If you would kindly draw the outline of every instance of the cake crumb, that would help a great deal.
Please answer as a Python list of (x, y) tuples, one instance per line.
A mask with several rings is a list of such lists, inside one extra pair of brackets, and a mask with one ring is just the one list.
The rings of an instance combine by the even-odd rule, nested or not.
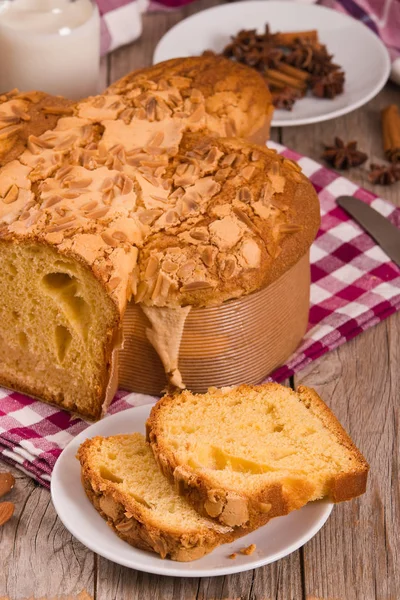
[(242, 554), (247, 555), (251, 555), (256, 549), (256, 545), (254, 544), (252, 544), (247, 547), (241, 549), (240, 552)]
[(237, 553), (233, 553), (229, 555), (228, 558), (232, 559), (236, 559), (237, 555)]

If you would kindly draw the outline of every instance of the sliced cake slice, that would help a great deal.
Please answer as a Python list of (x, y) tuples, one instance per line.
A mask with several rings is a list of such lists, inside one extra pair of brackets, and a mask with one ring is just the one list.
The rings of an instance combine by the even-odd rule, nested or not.
[(164, 474), (177, 485), (179, 492), (187, 498), (200, 514), (214, 518), (222, 524), (237, 528), (261, 526), (272, 517), (284, 515), (303, 506), (310, 501), (327, 498), (334, 502), (348, 500), (365, 492), (369, 466), (332, 413), (313, 389), (300, 386), (297, 392), (280, 385), (271, 383), (258, 386), (241, 385), (237, 388), (214, 390), (200, 396), (186, 391), (174, 397), (166, 396), (154, 406), (147, 424), (147, 434), (157, 460)]
[(197, 559), (210, 552), (218, 545), (231, 541), (237, 537), (230, 526), (223, 526), (208, 518), (203, 518), (188, 504), (186, 500), (178, 495), (173, 486), (160, 472), (150, 447), (139, 432), (127, 435), (118, 435), (106, 438), (96, 437), (85, 441), (79, 449), (77, 457), (81, 464), (81, 475), (86, 494), (96, 509), (112, 528), (118, 536), (133, 546), (144, 550), (156, 552), (163, 558), (167, 557), (177, 561), (189, 561)]

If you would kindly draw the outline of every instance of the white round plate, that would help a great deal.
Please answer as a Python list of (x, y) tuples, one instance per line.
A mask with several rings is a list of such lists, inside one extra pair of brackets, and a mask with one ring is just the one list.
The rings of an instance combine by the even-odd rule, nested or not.
[[(80, 481), (80, 465), (75, 455), (81, 443), (86, 439), (97, 435), (106, 436), (137, 431), (144, 433), (146, 420), (152, 405), (145, 405), (115, 414), (89, 427), (70, 442), (58, 459), (51, 480), (51, 492), (53, 503), (58, 515), (65, 526), (78, 540), (94, 552), (118, 564), (149, 573), (183, 577), (207, 577), (241, 572), (271, 563), (289, 554), (299, 548), (314, 536), (324, 524), (332, 511), (333, 504), (326, 502), (314, 502), (284, 517), (274, 519), (264, 527), (232, 543), (221, 546), (199, 560), (187, 563), (181, 563), (166, 559), (162, 560), (158, 555), (134, 548), (117, 537), (87, 499)], [(229, 555), (253, 543), (257, 545), (256, 551), (250, 556), (239, 554), (235, 560), (229, 559)]]
[(296, 102), (292, 111), (276, 110), (273, 117), (272, 126), (289, 126), (316, 123), (346, 114), (363, 105), (375, 96), (385, 84), (390, 72), (390, 59), (385, 46), (373, 32), (360, 22), (342, 13), (321, 6), (296, 2), (258, 0), (224, 4), (198, 13), (178, 23), (163, 36), (156, 48), (153, 59), (154, 63), (178, 57), (200, 55), (206, 48), (220, 53), (232, 36), (242, 29), (257, 29), (263, 33), (265, 24), (269, 23), (272, 31), (296, 31), (317, 29), (321, 43), (326, 44), (329, 52), (334, 55), (334, 61), (343, 67), (346, 77), (344, 93), (331, 100), (308, 96)]

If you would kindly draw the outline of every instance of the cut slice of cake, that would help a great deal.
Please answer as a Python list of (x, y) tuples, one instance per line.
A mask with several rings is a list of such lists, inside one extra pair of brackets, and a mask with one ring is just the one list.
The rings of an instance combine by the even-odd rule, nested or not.
[(310, 501), (327, 498), (334, 502), (348, 500), (365, 492), (369, 466), (332, 413), (313, 389), (300, 386), (297, 392), (280, 385), (271, 383), (258, 386), (241, 385), (235, 388), (225, 388), (198, 395), (185, 391), (174, 397), (166, 396), (154, 406), (147, 424), (147, 434), (156, 458), (164, 474), (177, 485), (179, 492), (187, 498), (199, 513), (216, 519), (222, 524), (238, 528), (260, 526), (273, 517), (284, 515), (303, 506)]
[(231, 541), (237, 537), (230, 526), (222, 526), (214, 521), (200, 516), (183, 498), (178, 495), (173, 486), (160, 472), (150, 447), (139, 432), (128, 435), (117, 435), (109, 438), (97, 437), (85, 441), (80, 447), (77, 457), (81, 464), (82, 480), (87, 496), (96, 509), (112, 528), (118, 536), (133, 546), (145, 550), (156, 552), (163, 558), (167, 557), (177, 561), (189, 561), (197, 559), (210, 552), (218, 545)]
[(88, 268), (71, 257), (59, 255), (51, 246), (22, 240), (14, 246), (0, 239), (0, 259), (2, 267), (0, 275), (0, 286), (2, 293), (0, 307), (0, 378), (1, 384), (47, 400), (69, 410), (78, 412), (88, 419), (99, 418), (114, 396), (117, 384), (115, 363), (118, 344), (120, 316), (114, 303), (105, 293), (102, 285)]

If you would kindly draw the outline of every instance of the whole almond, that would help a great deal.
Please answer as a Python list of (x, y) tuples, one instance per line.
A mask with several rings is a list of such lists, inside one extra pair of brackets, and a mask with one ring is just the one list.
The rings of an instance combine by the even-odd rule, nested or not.
[(9, 493), (14, 486), (15, 484), (15, 479), (13, 475), (9, 472), (1, 472), (0, 475), (0, 498)]
[(2, 502), (4, 503), (0, 503), (0, 526), (4, 525), (13, 515), (15, 507), (13, 503), (11, 502)]

